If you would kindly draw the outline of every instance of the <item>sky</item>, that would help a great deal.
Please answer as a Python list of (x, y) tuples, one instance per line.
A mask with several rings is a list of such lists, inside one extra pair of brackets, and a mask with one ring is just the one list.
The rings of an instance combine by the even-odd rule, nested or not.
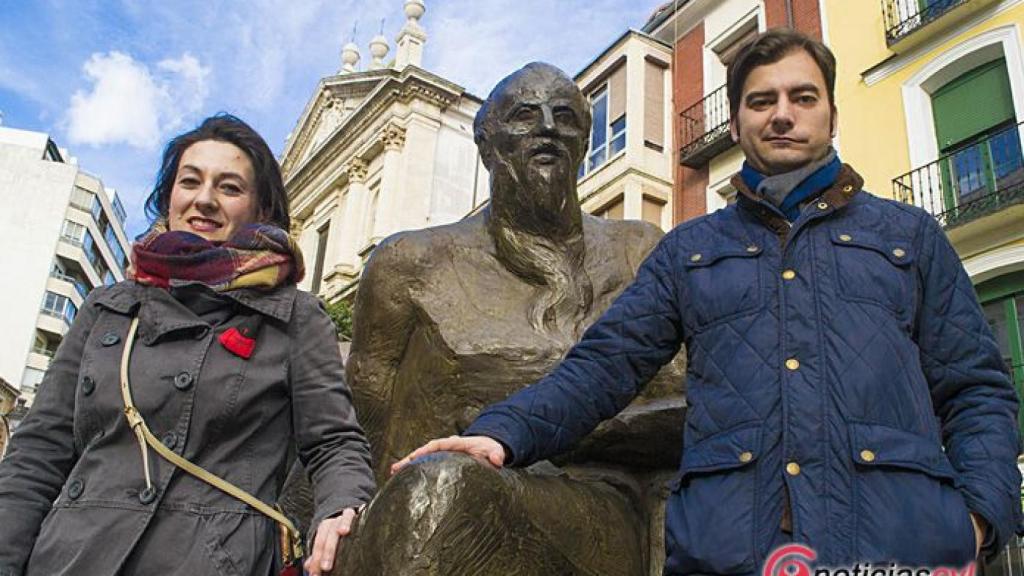
[[(320, 79), (338, 72), (342, 45), (353, 39), (361, 50), (360, 68), (369, 63), (369, 40), (382, 31), (391, 46), (387, 61), (395, 56), (395, 38), (406, 20), (401, 0), (0, 0), (0, 123), (7, 127), (45, 132), (79, 162), (82, 169), (101, 178), (108, 189), (115, 189), (128, 213), (127, 230), (131, 237), (143, 232), (147, 224), (141, 207), (153, 184), (163, 145), (168, 139), (197, 125), (204, 117), (224, 110), (252, 124), (279, 157)], [(426, 12), (420, 23), (428, 34), (422, 66), (484, 98), (499, 79), (530, 61), (547, 61), (574, 75), (630, 28), (639, 29), (662, 0), (425, 0)]]

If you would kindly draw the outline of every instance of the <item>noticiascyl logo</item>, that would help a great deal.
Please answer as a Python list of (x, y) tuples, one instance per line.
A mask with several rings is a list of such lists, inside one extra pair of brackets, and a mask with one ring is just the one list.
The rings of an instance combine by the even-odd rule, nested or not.
[(778, 548), (771, 553), (763, 567), (762, 576), (811, 576), (811, 563), (817, 559), (816, 553), (809, 547), (798, 544), (790, 544)]

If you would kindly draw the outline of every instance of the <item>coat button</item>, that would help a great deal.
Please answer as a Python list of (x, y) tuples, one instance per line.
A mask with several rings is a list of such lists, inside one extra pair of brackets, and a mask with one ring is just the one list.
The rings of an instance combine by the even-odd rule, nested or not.
[(89, 376), (85, 376), (82, 380), (81, 387), (83, 395), (88, 396), (94, 392), (95, 388), (95, 382), (93, 378)]
[(795, 279), (796, 275), (795, 271), (790, 269), (786, 269), (788, 270), (783, 271), (782, 275), (783, 279), (787, 280), (791, 280)]
[(817, 207), (821, 210), (825, 210), (829, 208), (829, 205), (825, 202), (818, 202)]
[(844, 242), (849, 242), (853, 239), (850, 235), (846, 234), (841, 234), (839, 237), (840, 240)]
[(759, 251), (759, 247), (755, 245), (751, 245), (746, 248), (747, 253), (755, 253)]
[(161, 438), (161, 442), (168, 448), (172, 450), (174, 449), (177, 442), (177, 435), (172, 431), (167, 433)]
[(876, 456), (874, 452), (870, 450), (861, 450), (860, 455), (861, 459), (865, 462), (869, 462), (869, 463), (874, 461)]
[(786, 472), (791, 476), (796, 476), (800, 474), (800, 467), (798, 463), (794, 462), (789, 462), (786, 466)]
[(753, 456), (752, 452), (746, 451), (739, 455), (739, 461), (742, 463), (748, 463), (753, 460)]
[(101, 344), (107, 347), (112, 346), (116, 344), (120, 341), (120, 337), (116, 333), (112, 332), (107, 332), (102, 336), (101, 340)]
[(851, 194), (854, 190), (853, 186), (848, 184), (843, 187), (842, 190), (845, 194)]
[(156, 498), (157, 494), (157, 490), (152, 486), (146, 488), (139, 493), (139, 500), (143, 505), (147, 505), (152, 503)]
[(191, 374), (187, 371), (183, 371), (175, 376), (174, 381), (174, 386), (179, 390), (184, 391), (190, 388), (193, 382), (193, 378)]
[(787, 369), (793, 371), (798, 370), (800, 366), (800, 362), (795, 358), (791, 358), (786, 360), (785, 364)]
[(67, 490), (67, 496), (73, 500), (79, 498), (82, 494), (84, 490), (84, 482), (78, 478), (72, 480), (68, 483)]
[(690, 257), (691, 262), (699, 262), (702, 258), (702, 254), (698, 253), (694, 254)]
[(907, 254), (904, 250), (900, 248), (897, 248), (892, 251), (893, 255), (897, 258), (902, 258)]

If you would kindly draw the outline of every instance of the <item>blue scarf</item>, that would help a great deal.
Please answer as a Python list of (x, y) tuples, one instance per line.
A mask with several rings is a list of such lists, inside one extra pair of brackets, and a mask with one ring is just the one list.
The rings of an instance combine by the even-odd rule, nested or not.
[(790, 222), (795, 222), (799, 216), (801, 204), (825, 190), (834, 183), (840, 172), (842, 163), (834, 151), (821, 161), (787, 173), (770, 176), (765, 175), (756, 170), (745, 161), (739, 175), (748, 187), (775, 205)]

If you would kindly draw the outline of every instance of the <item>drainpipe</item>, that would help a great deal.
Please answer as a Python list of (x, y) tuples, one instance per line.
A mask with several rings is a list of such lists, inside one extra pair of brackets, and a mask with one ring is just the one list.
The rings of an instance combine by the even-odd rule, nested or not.
[(792, 29), (795, 28), (795, 24), (793, 11), (792, 4), (792, 0), (785, 0), (785, 5), (787, 26)]

